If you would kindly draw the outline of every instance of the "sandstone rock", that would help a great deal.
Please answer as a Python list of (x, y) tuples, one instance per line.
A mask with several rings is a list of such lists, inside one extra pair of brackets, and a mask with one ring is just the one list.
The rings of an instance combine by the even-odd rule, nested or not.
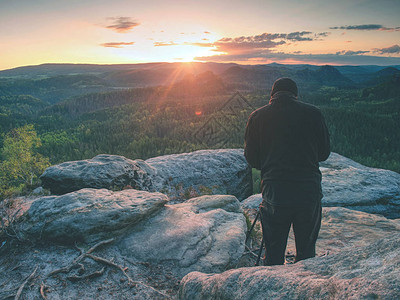
[(153, 191), (153, 181), (152, 179), (155, 175), (156, 171), (142, 160), (137, 160), (133, 161), (122, 156), (101, 154), (96, 156), (92, 159), (66, 162), (47, 168), (40, 178), (44, 188), (50, 189), (53, 194), (62, 194), (78, 190), (84, 188), (92, 188), (121, 189), (126, 186), (141, 190)]
[(240, 201), (246, 198), (252, 194), (252, 188), (251, 169), (247, 163), (243, 154), (243, 149), (222, 149), (220, 150), (201, 150), (190, 153), (167, 155), (148, 159), (144, 161), (157, 170), (159, 181), (158, 190), (164, 189), (168, 190), (168, 193), (178, 197), (180, 191), (192, 188), (198, 192), (205, 188), (211, 190), (212, 194), (226, 194), (236, 196)]
[(320, 164), (320, 168), (323, 176), (323, 181), (322, 183), (324, 196), (323, 201), (323, 206), (341, 206), (371, 213), (377, 213), (392, 218), (400, 217), (400, 174), (392, 171), (366, 167), (351, 160), (332, 152), (327, 161)]
[(182, 276), (191, 271), (198, 270), (205, 272), (220, 272), (236, 265), (244, 250), (244, 244), (246, 228), (246, 222), (238, 201), (234, 196), (220, 195), (213, 195), (194, 198), (180, 204), (168, 205), (157, 215), (135, 227), (127, 237), (122, 240), (119, 246), (122, 253), (128, 257), (133, 257), (141, 261), (145, 261), (163, 265), (167, 265), (174, 269), (176, 273)]
[[(400, 174), (392, 171), (366, 167), (351, 160), (332, 152), (327, 161), (322, 163), (320, 167), (322, 174), (322, 186), (324, 197), (322, 201), (323, 206), (334, 207), (340, 206), (370, 213), (381, 214), (390, 218), (400, 218)], [(242, 202), (243, 209), (257, 209), (262, 200), (262, 195), (258, 194), (250, 197)]]
[(258, 210), (260, 203), (261, 205), (262, 199), (262, 195), (261, 193), (259, 194), (255, 194), (247, 198), (241, 202), (241, 207), (244, 209), (253, 209)]
[(174, 199), (181, 200), (201, 194), (224, 194), (235, 195), (240, 201), (251, 195), (252, 189), (251, 169), (245, 160), (242, 149), (223, 149), (221, 150), (203, 150), (187, 153), (161, 156), (149, 159), (145, 161), (139, 160), (131, 160), (121, 156), (102, 154), (88, 160), (66, 162), (47, 168), (41, 177), (43, 187), (50, 189), (53, 194), (62, 194), (78, 190), (82, 188), (96, 188), (121, 189), (126, 186), (130, 186), (136, 189), (150, 191), (160, 191), (169, 195)]
[[(366, 247), (376, 241), (393, 235), (400, 231), (400, 224), (394, 220), (391, 220), (381, 216), (339, 207), (329, 207), (323, 208), (321, 230), (318, 238), (316, 251), (317, 255), (332, 254), (337, 253), (345, 249), (353, 248)], [(288, 243), (288, 248), (289, 252), (295, 253), (295, 246), (292, 234)]]
[(43, 193), (44, 191), (43, 187), (40, 186), (40, 187), (35, 188), (32, 192), (33, 195), (38, 195)]
[(178, 299), (239, 299), (243, 300), (272, 299), (400, 299), (400, 287), (398, 283), (400, 276), (400, 252), (399, 248), (400, 234), (396, 233), (370, 245), (361, 247), (356, 247), (331, 255), (309, 259), (291, 265), (281, 266), (242, 268), (227, 271), (221, 274), (206, 274), (198, 272), (189, 273), (181, 281)]
[(161, 209), (168, 200), (166, 196), (160, 193), (153, 193), (131, 189), (115, 192), (104, 189), (83, 189), (78, 191), (59, 196), (52, 196), (42, 197), (34, 201), (25, 214), (25, 218), (21, 222), (21, 231), (25, 239), (36, 240), (36, 239), (51, 240), (57, 241), (63, 243), (71, 243), (75, 241), (84, 241), (86, 242), (109, 237), (142, 221), (147, 217)]

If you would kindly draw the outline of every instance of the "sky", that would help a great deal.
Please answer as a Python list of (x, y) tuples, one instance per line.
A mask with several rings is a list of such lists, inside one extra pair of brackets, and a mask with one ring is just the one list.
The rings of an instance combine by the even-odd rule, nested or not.
[(106, 64), (160, 62), (233, 62), (242, 64), (295, 63), (343, 65), (400, 65), (400, 0), (242, 0), (169, 0), (128, 0), (0, 0), (0, 70), (22, 66), (46, 63), (87, 63)]

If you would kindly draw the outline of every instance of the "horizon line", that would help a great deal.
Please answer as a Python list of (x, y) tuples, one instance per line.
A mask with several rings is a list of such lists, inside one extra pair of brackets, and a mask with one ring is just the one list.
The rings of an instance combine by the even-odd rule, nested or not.
[(48, 65), (74, 65), (79, 66), (79, 65), (102, 66), (128, 66), (132, 65), (171, 64), (228, 64), (248, 66), (252, 66), (273, 65), (271, 64), (280, 65), (299, 65), (322, 66), (326, 66), (324, 65), (333, 66), (377, 66), (381, 67), (400, 66), (400, 64), (351, 64), (329, 63), (321, 63), (289, 62), (284, 63), (282, 62), (260, 63), (249, 63), (231, 62), (195, 61), (185, 62), (173, 61), (175, 62), (167, 61), (160, 61), (156, 62), (147, 62), (125, 63), (89, 63), (81, 62), (77, 63), (65, 62), (48, 62), (36, 64), (28, 65), (22, 65), (14, 67), (4, 69), (0, 69), (0, 72), (12, 70), (20, 68), (32, 67), (36, 67)]

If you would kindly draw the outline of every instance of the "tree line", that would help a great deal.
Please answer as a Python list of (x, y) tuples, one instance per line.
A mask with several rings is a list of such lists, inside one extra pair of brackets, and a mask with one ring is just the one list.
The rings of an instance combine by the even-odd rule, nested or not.
[[(198, 89), (196, 93), (189, 93), (188, 89), (176, 86), (169, 95), (166, 88), (145, 88), (93, 94), (78, 97), (55, 106), (44, 105), (40, 100), (29, 96), (0, 96), (0, 127), (2, 134), (0, 138), (2, 190), (14, 191), (32, 188), (38, 184), (38, 177), (46, 166), (72, 160), (87, 159), (102, 153), (121, 155), (133, 159), (143, 159), (166, 154), (188, 152), (200, 149), (225, 148), (238, 148), (243, 147), (244, 130), (250, 109), (244, 107), (233, 114), (221, 114), (221, 108), (233, 93), (225, 90), (221, 91), (217, 84), (214, 90), (203, 92)], [(400, 172), (400, 97), (389, 95), (385, 100), (362, 96), (361, 90), (322, 86), (317, 89), (300, 94), (300, 100), (317, 105), (323, 111), (331, 136), (332, 150), (366, 165)], [(253, 107), (257, 108), (267, 104), (269, 91), (246, 93), (246, 98)], [(27, 165), (31, 164), (31, 181), (16, 175), (26, 173)], [(15, 156), (19, 150), (24, 159), (20, 160)], [(203, 136), (212, 138), (199, 139), (199, 131)], [(27, 163), (17, 166), (18, 161)], [(23, 150), (21, 144), (29, 148)]]

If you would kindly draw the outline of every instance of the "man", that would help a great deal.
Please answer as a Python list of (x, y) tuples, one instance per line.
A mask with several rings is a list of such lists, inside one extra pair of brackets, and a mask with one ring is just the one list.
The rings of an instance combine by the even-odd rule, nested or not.
[(279, 78), (273, 85), (269, 104), (258, 109), (251, 114), (248, 120), (245, 136), (245, 156), (249, 164), (254, 168), (261, 170), (263, 200), (260, 206), (262, 228), (266, 251), (264, 265), (275, 265), (284, 264), (288, 233), (293, 224), (296, 247), (296, 262), (300, 260), (315, 256), (315, 245), (321, 223), (321, 201), (322, 197), (321, 182), (322, 175), (319, 169), (319, 162), (327, 159), (330, 153), (330, 147), (329, 134), (323, 117), (319, 109), (313, 106), (297, 100), (298, 91), (296, 83), (288, 78)]

